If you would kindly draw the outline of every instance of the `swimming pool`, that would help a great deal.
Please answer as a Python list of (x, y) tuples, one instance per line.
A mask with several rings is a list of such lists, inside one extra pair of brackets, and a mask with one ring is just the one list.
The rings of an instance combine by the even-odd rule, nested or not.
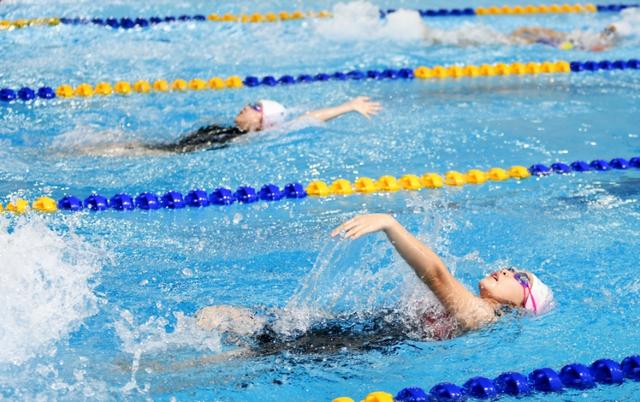
[[(522, 372), (607, 357), (619, 360), (637, 352), (640, 283), (635, 274), (640, 226), (640, 169), (543, 177), (423, 191), (313, 198), (284, 202), (154, 211), (4, 215), (0, 218), (0, 253), (3, 271), (0, 336), (0, 395), (6, 399), (128, 399), (320, 401), (346, 394), (358, 400), (372, 390), (394, 392), (412, 384), (427, 389), (443, 380), (460, 384), (473, 375), (492, 377), (509, 370)], [(435, 172), (639, 156), (638, 126), (640, 75), (636, 70), (592, 73), (450, 80), (351, 81), (213, 91), (63, 99), (0, 104), (0, 191), (3, 205), (18, 197), (51, 196), (153, 192), (294, 182)], [(290, 74), (493, 62), (637, 58), (640, 45), (636, 35), (606, 53), (566, 52), (543, 46), (429, 46), (416, 39), (412, 26), (385, 28), (377, 20), (363, 18), (346, 27), (332, 20), (307, 20), (268, 25), (181, 23), (124, 31), (95, 26), (41, 26), (0, 32), (3, 63), (0, 86), (15, 87), (142, 79)], [(447, 341), (403, 340), (388, 348), (320, 354), (285, 353), (214, 363), (189, 363), (231, 349), (218, 335), (197, 330), (190, 316), (195, 309), (215, 303), (267, 309), (289, 307), (283, 318), (288, 331), (308, 326), (308, 316), (406, 309), (431, 296), (379, 235), (348, 243), (328, 239), (329, 230), (356, 213), (389, 211), (443, 255), (450, 268), (468, 286), (506, 262), (534, 270), (554, 289), (559, 306), (543, 318), (508, 318), (486, 329)], [(97, 157), (78, 154), (79, 148), (129, 141), (169, 140), (209, 122), (230, 122), (238, 108), (255, 99), (272, 98), (300, 111), (342, 102), (356, 95), (368, 95), (384, 104), (384, 111), (370, 122), (352, 114), (322, 126), (310, 125), (288, 133), (275, 132), (240, 141), (222, 150), (173, 156)], [(273, 1), (215, 4), (184, 1), (140, 5), (29, 1), (0, 3), (0, 19), (48, 16), (139, 16), (331, 8), (334, 3), (322, 1), (288, 6)], [(468, 22), (490, 25), (502, 33), (524, 24), (599, 29), (623, 16), (616, 14), (427, 19), (427, 23), (449, 30)], [(583, 391), (566, 391), (563, 399), (630, 400), (640, 392), (637, 381)], [(405, 1), (379, 7), (438, 8), (442, 4)], [(490, 3), (454, 1), (448, 7), (478, 6)], [(539, 394), (530, 399), (557, 399)], [(349, 8), (356, 14), (367, 5)]]

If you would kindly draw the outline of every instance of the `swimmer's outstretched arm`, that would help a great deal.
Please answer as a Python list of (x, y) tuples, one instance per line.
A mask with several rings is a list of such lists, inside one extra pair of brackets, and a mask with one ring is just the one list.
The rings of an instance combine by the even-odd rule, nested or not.
[(428, 247), (417, 239), (390, 215), (382, 214), (369, 214), (355, 217), (336, 228), (330, 235), (335, 236), (344, 231), (344, 237), (356, 239), (366, 234), (382, 230), (403, 258), (413, 269), (416, 274), (433, 292), (448, 312), (454, 316), (465, 329), (473, 329), (493, 320), (494, 316), (493, 310), (467, 289), (453, 276), (439, 257)]
[(369, 97), (362, 96), (353, 99), (341, 105), (329, 108), (320, 109), (306, 113), (301, 117), (310, 117), (322, 121), (327, 121), (350, 112), (357, 112), (369, 119), (380, 111), (382, 107), (379, 102), (372, 102)]

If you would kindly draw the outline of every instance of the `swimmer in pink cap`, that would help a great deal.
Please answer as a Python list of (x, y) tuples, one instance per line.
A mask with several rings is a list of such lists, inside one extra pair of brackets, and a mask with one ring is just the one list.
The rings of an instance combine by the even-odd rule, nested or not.
[(479, 295), (475, 295), (453, 276), (439, 257), (428, 247), (417, 239), (390, 215), (382, 214), (371, 214), (358, 216), (343, 223), (332, 232), (332, 237), (342, 234), (345, 238), (356, 239), (367, 234), (382, 230), (392, 244), (421, 280), (430, 288), (441, 303), (448, 315), (455, 320), (458, 330), (464, 331), (476, 329), (495, 321), (501, 316), (505, 308), (519, 308), (534, 315), (544, 314), (554, 307), (553, 292), (534, 273), (507, 268), (494, 272), (479, 281)]

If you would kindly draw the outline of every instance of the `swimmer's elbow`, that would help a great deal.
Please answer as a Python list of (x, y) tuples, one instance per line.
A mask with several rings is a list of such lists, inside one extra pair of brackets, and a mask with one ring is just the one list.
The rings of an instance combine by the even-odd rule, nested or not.
[(424, 276), (429, 279), (431, 283), (435, 286), (444, 286), (454, 278), (444, 263), (437, 257), (429, 262), (425, 271), (426, 271)]

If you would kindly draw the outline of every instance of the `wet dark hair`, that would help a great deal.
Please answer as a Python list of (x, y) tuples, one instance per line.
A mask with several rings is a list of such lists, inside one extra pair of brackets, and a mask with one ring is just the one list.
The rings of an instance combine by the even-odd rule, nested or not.
[(198, 151), (218, 149), (228, 146), (230, 141), (237, 137), (248, 133), (234, 126), (228, 127), (224, 127), (216, 125), (209, 125), (198, 129), (198, 130), (182, 137), (174, 142), (168, 143), (146, 144), (145, 146), (147, 149), (178, 153), (186, 153)]

